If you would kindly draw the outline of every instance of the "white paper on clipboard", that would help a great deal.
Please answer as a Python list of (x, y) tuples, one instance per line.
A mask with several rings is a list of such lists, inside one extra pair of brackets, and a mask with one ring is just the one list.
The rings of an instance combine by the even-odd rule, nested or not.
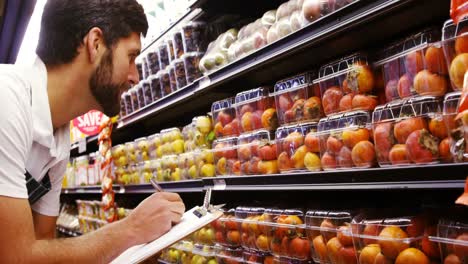
[(174, 226), (169, 232), (152, 242), (145, 244), (135, 246), (130, 248), (124, 252), (110, 263), (115, 264), (119, 264), (138, 263), (143, 261), (187, 236), (208, 224), (219, 218), (223, 214), (220, 211), (210, 212), (200, 218), (193, 213), (194, 210), (201, 209), (197, 206), (186, 212), (183, 216), (180, 223)]

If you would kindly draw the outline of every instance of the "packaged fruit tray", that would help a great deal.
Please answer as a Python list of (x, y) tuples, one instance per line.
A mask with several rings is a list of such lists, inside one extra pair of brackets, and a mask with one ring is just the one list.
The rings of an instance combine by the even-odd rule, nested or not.
[[(259, 228), (258, 221), (263, 221), (264, 216), (265, 208), (248, 207), (237, 207), (235, 211), (235, 216), (238, 220), (238, 224), (241, 234), (241, 245), (244, 249), (249, 250), (258, 250), (259, 248), (263, 251), (268, 251), (268, 243), (266, 230)], [(256, 241), (260, 238), (261, 236), (261, 241)], [(256, 246), (260, 243), (260, 247)]]
[(282, 173), (296, 171), (302, 171), (306, 170), (313, 171), (317, 171), (321, 169), (319, 142), (319, 138), (317, 132), (317, 123), (308, 122), (300, 124), (284, 126), (277, 129), (276, 134), (276, 142), (278, 157), (278, 161), (279, 171)]
[(238, 30), (234, 28), (232, 28), (218, 36), (214, 41), (209, 44), (205, 55), (200, 61), (199, 69), (205, 74), (207, 74), (221, 67), (229, 62), (227, 53), (230, 46), (237, 40)]
[(212, 104), (211, 111), (213, 119), (215, 135), (218, 138), (233, 136), (237, 136), (241, 133), (239, 132), (240, 128), (239, 120), (236, 115), (236, 110), (234, 104), (234, 98), (228, 98), (223, 100), (217, 101)]
[(199, 174), (198, 169), (195, 163), (195, 152), (187, 152), (178, 155), (178, 167), (181, 171), (181, 178), (186, 179), (197, 179)]
[(439, 259), (435, 258), (431, 260), (429, 256), (433, 256), (436, 249), (430, 246), (424, 246), (423, 240), (426, 229), (426, 223), (422, 217), (418, 216), (401, 216), (384, 218), (364, 213), (355, 217), (351, 224), (352, 235), (359, 262), (360, 263), (429, 263), (433, 261), (438, 263)]
[(440, 98), (431, 96), (421, 96), (393, 102), (377, 107), (373, 114), (373, 136), (378, 160), (380, 166), (389, 166), (413, 164), (425, 164), (438, 163), (440, 159), (449, 154), (449, 147), (448, 140), (445, 140), (448, 136), (447, 130), (442, 115)]
[(207, 245), (211, 246), (215, 245), (215, 223), (213, 222), (209, 224), (193, 233), (193, 240), (196, 245)]
[(269, 87), (261, 87), (236, 94), (235, 101), (236, 115), (240, 122), (241, 132), (249, 132), (261, 129), (274, 130), (278, 127), (278, 122), (274, 100), (274, 98), (269, 96)]
[(313, 75), (310, 73), (304, 73), (299, 75), (286, 79), (280, 81), (275, 84), (273, 97), (275, 97), (276, 108), (278, 113), (278, 119), (280, 125), (295, 123), (302, 121), (318, 121), (323, 115), (320, 96), (320, 87), (312, 82)]
[(387, 102), (398, 99), (402, 99), (416, 95), (422, 95), (443, 96), (447, 91), (451, 90), (448, 79), (447, 65), (443, 50), (443, 43), (439, 41), (440, 32), (430, 29), (409, 37), (389, 47), (382, 52), (381, 56), (386, 58), (375, 64), (382, 67), (385, 89), (385, 94)]
[(468, 148), (464, 137), (464, 133), (463, 124), (461, 120), (455, 119), (458, 113), (458, 107), (461, 96), (461, 92), (453, 92), (447, 94), (444, 98), (443, 115), (443, 119), (447, 128), (448, 138), (443, 139), (440, 144), (441, 146), (445, 146), (449, 145), (449, 152), (442, 148), (439, 149), (440, 155), (443, 161), (450, 161), (459, 162), (468, 161)]
[(321, 119), (318, 125), (318, 135), (320, 144), (321, 160), (321, 164), (324, 170), (342, 169), (355, 168), (353, 167), (368, 168), (374, 166), (376, 162), (376, 156), (371, 134), (371, 118), (369, 112), (365, 111), (355, 111), (349, 113), (333, 115), (326, 118)]
[(232, 248), (220, 246), (216, 246), (215, 248), (216, 258), (218, 262), (218, 264), (242, 264), (243, 262), (243, 258), (242, 254), (243, 252), (242, 248)]
[(198, 176), (201, 177), (214, 177), (216, 174), (216, 170), (214, 162), (214, 154), (212, 150), (210, 149), (199, 149), (194, 151), (195, 157), (195, 165), (197, 166), (198, 170)]
[[(325, 1), (308, 0), (304, 0), (302, 6), (302, 14), (308, 23), (310, 23), (322, 17), (332, 13), (348, 5), (356, 0), (332, 1), (325, 0)], [(303, 1), (297, 1), (299, 3)]]
[(259, 130), (255, 132), (242, 134), (238, 137), (237, 154), (240, 164), (240, 171), (241, 175), (249, 175), (268, 174), (277, 173), (276, 154), (276, 150), (272, 140), (273, 134), (266, 130)]
[(235, 217), (235, 209), (230, 209), (225, 211), (223, 215), (219, 219), (214, 222), (215, 234), (215, 239), (216, 243), (225, 247), (229, 247), (234, 248), (241, 246), (241, 241), (240, 224), (239, 220)]
[(338, 261), (342, 259), (342, 263), (356, 263), (357, 255), (353, 243), (350, 224), (354, 216), (354, 213), (350, 211), (321, 211), (316, 210), (312, 211), (308, 211), (305, 218), (307, 236), (311, 244), (311, 251), (313, 259), (316, 263), (341, 263)]
[(294, 259), (285, 257), (281, 257), (275, 256), (272, 261), (273, 264), (307, 264), (311, 263), (310, 260), (306, 260)]
[(446, 61), (448, 66), (449, 77), (452, 84), (453, 89), (457, 91), (461, 91), (463, 87), (464, 75), (468, 68), (468, 19), (465, 18), (456, 24), (451, 20), (445, 21), (443, 28), (443, 36), (442, 34), (443, 42), (443, 48), (445, 56)]
[(367, 57), (363, 54), (358, 53), (330, 63), (321, 67), (319, 71), (319, 78), (315, 81), (320, 87), (322, 103), (325, 115), (329, 115), (354, 110), (363, 110), (372, 111), (378, 104), (379, 100), (377, 96), (378, 92), (378, 83), (374, 72), (368, 62)]
[(243, 257), (244, 263), (251, 264), (272, 264), (273, 258), (272, 254), (251, 250), (244, 250), (243, 255)]
[(232, 138), (227, 138), (215, 140), (213, 144), (213, 150), (215, 159), (216, 169), (216, 176), (226, 176), (241, 175), (241, 163), (238, 158), (237, 147), (237, 137), (230, 137)]
[[(255, 234), (258, 248), (263, 250), (263, 247), (268, 245), (268, 250), (275, 256), (301, 260), (310, 260), (310, 242), (306, 235), (305, 228), (304, 213), (302, 210), (290, 209), (266, 209), (263, 215), (264, 216), (257, 219), (259, 232)], [(262, 239), (262, 229), (266, 232), (267, 236)], [(263, 245), (263, 240), (265, 240), (265, 245)]]
[(437, 235), (429, 236), (430, 241), (439, 245), (441, 252), (441, 261), (444, 263), (457, 263), (464, 264), (468, 263), (468, 224), (465, 222), (459, 222), (450, 220), (442, 219), (439, 223), (437, 229)]

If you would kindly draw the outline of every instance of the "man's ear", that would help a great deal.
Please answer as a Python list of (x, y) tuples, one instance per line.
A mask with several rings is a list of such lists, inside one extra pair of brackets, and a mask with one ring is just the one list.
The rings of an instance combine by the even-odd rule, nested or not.
[(89, 62), (92, 64), (94, 64), (99, 61), (106, 48), (104, 44), (103, 34), (101, 29), (97, 27), (92, 27), (89, 31), (87, 35), (83, 38), (84, 48), (87, 50)]

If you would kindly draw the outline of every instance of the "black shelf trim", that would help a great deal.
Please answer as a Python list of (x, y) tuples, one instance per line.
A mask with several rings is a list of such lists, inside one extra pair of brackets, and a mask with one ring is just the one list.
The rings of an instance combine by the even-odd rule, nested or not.
[[(186, 180), (188, 181), (169, 182), (165, 182), (159, 183), (163, 190), (171, 192), (183, 193), (190, 192), (202, 192), (204, 188), (202, 180)], [(150, 184), (138, 184), (134, 185), (113, 185), (113, 189), (116, 194), (134, 194), (141, 193), (150, 194), (155, 192), (154, 187)], [(80, 186), (82, 187), (68, 188), (62, 188), (62, 194), (97, 194), (101, 193), (101, 186)]]

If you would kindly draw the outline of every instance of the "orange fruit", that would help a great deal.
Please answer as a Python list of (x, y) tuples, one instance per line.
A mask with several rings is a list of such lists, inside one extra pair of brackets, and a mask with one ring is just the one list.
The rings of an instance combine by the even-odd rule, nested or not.
[(429, 264), (430, 262), (429, 258), (421, 251), (419, 249), (413, 248), (407, 248), (400, 253), (396, 259), (395, 264)]
[(383, 255), (389, 258), (394, 259), (398, 256), (400, 252), (408, 248), (410, 246), (402, 240), (408, 238), (407, 233), (403, 231), (400, 227), (396, 226), (387, 226), (380, 232), (379, 237), (385, 239), (380, 239), (378, 242), (381, 248)]

